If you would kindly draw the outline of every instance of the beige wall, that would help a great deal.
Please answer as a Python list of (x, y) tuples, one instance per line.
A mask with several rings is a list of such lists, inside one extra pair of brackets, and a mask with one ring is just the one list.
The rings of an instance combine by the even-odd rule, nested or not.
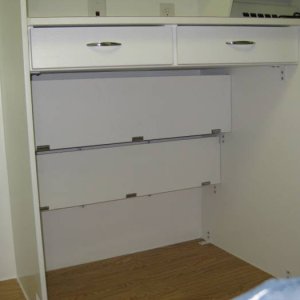
[[(175, 3), (175, 14), (179, 16), (225, 16), (230, 14), (232, 0), (172, 0), (106, 0), (107, 16), (119, 16), (123, 15), (132, 16), (160, 16), (160, 3)], [(30, 17), (55, 16), (88, 16), (88, 0), (28, 0), (28, 11)]]
[[(23, 56), (23, 49), (27, 49), (23, 43), (22, 34), (26, 33), (24, 13), (25, 12), (24, 1), (18, 0), (12, 0), (8, 1), (0, 1), (0, 79), (2, 90), (2, 102), (5, 145), (11, 212), (17, 276), (29, 299), (36, 299), (36, 295), (41, 296), (41, 286), (45, 291), (43, 261), (42, 255), (41, 238), (39, 230), (39, 208), (36, 200), (37, 194), (35, 175), (31, 176), (35, 171), (35, 156), (33, 151), (29, 151), (29, 149), (34, 149), (33, 142), (32, 129), (28, 130), (28, 125), (30, 129), (31, 114), (30, 104), (26, 108), (25, 97), (28, 93), (29, 83), (29, 74), (24, 72), (24, 68), (28, 61)], [(27, 97), (28, 101), (30, 96)]]
[(6, 162), (4, 144), (3, 120), (2, 115), (1, 90), (1, 86), (0, 85), (0, 281), (5, 279), (14, 278), (16, 275), (14, 255), (13, 242), (12, 236), (11, 217), (9, 201), (8, 182), (7, 177)]
[(293, 14), (294, 12), (299, 10), (300, 4), (300, 0), (249, 0), (234, 0), (232, 7), (231, 16), (236, 17), (242, 16), (242, 12), (262, 13), (279, 14), (279, 15), (284, 14)]

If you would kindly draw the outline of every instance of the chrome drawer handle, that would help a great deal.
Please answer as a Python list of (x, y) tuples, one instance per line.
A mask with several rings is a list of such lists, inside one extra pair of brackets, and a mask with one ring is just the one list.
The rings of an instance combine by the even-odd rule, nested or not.
[(116, 46), (120, 46), (123, 44), (116, 42), (95, 42), (93, 43), (88, 43), (87, 46), (90, 47), (105, 47)]
[(240, 40), (238, 41), (227, 41), (226, 44), (229, 45), (254, 45), (256, 44), (255, 41), (248, 41), (244, 40)]

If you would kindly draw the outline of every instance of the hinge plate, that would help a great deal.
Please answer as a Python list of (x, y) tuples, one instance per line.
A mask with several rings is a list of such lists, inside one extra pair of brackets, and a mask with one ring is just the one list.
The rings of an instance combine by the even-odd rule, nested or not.
[(211, 182), (209, 181), (205, 182), (202, 182), (201, 186), (207, 186), (211, 185)]
[(137, 197), (137, 193), (129, 193), (131, 194), (126, 194), (126, 198), (133, 198)]
[(216, 135), (221, 133), (221, 129), (212, 129), (211, 132), (211, 134), (216, 134)]
[(42, 146), (37, 146), (36, 149), (37, 152), (41, 152), (50, 151), (50, 145), (40, 145)]
[(132, 137), (132, 142), (143, 142), (144, 141), (144, 137), (142, 136), (135, 136), (137, 137)]
[(43, 211), (49, 211), (50, 209), (50, 207), (48, 206), (43, 206), (45, 207), (40, 207), (40, 211), (42, 212)]

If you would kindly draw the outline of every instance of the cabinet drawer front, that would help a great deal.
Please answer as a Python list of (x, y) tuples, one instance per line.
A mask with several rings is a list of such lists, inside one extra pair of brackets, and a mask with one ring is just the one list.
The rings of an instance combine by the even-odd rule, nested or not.
[(31, 44), (31, 53), (32, 69), (86, 68), (150, 65), (171, 65), (173, 62), (172, 39), (172, 31), (170, 27), (166, 26), (159, 26), (155, 27), (81, 27), (59, 28), (32, 28), (30, 32)]
[(198, 187), (204, 182), (218, 183), (220, 179), (220, 145), (217, 137), (210, 138), (160, 143), (82, 151), (41, 155), (37, 157), (41, 206), (48, 206), (52, 209), (68, 207), (120, 199), (124, 199), (128, 195), (136, 194), (140, 196), (189, 188)]
[(218, 64), (234, 64), (267, 63), (295, 63), (298, 59), (298, 46), (297, 29), (290, 27), (256, 27), (252, 28), (246, 27), (199, 27), (183, 26), (177, 28), (178, 39), (177, 43), (178, 49), (178, 64), (197, 64), (201, 65)]
[(63, 80), (55, 79), (48, 75), (38, 77), (37, 81), (33, 81), (33, 97), (36, 141), (37, 145), (50, 145), (51, 149), (125, 142), (131, 142), (133, 137), (142, 137), (146, 140), (206, 134), (210, 134), (214, 128), (227, 132), (231, 130), (231, 80), (229, 75), (215, 76), (174, 76), (111, 78), (98, 78), (94, 75), (88, 74), (95, 78), (68, 77), (68, 75), (61, 75)]

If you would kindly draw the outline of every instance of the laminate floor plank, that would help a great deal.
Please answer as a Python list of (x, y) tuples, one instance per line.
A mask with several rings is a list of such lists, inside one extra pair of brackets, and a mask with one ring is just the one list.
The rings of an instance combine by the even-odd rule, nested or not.
[(53, 271), (47, 273), (49, 300), (103, 300), (137, 300), (141, 299), (183, 300), (228, 300), (254, 287), (272, 276), (212, 245), (200, 245), (198, 240), (184, 243), (109, 259), (101, 261)]
[(3, 300), (25, 300), (25, 299), (19, 286), (17, 280), (8, 280), (4, 281), (0, 281), (0, 299)]

